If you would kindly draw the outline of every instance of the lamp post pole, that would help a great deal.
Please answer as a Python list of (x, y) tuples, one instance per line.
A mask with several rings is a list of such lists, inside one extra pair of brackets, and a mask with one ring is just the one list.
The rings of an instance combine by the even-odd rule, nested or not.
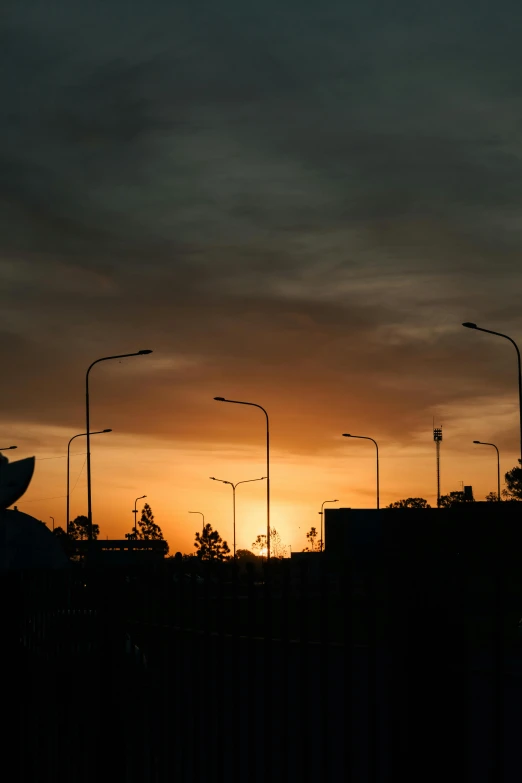
[(324, 548), (323, 529), (324, 509), (324, 505), (327, 503), (335, 503), (339, 500), (335, 499), (333, 500), (326, 500), (322, 503), (320, 512), (318, 512), (321, 516), (321, 549), (320, 551), (322, 552)]
[(55, 520), (53, 516), (50, 516), (50, 517), (52, 520), (52, 530), (54, 533), (55, 521)]
[(270, 559), (270, 444), (269, 417), (267, 411), (260, 405), (255, 403), (244, 401), (231, 400), (221, 397), (214, 397), (214, 400), (228, 403), (246, 405), (258, 408), (263, 412), (266, 418), (266, 464), (267, 496), (267, 563)]
[(198, 511), (190, 511), (187, 513), (196, 514), (200, 514), (202, 517), (202, 533), (204, 536), (205, 522), (205, 518), (203, 513)]
[(518, 383), (519, 405), (519, 420), (520, 442), (520, 464), (522, 469), (522, 376), (521, 355), (517, 343), (510, 337), (502, 333), (482, 328), (471, 322), (464, 322), (462, 325), (467, 328), (473, 329), (504, 338), (511, 342), (516, 351), (518, 366)]
[(134, 512), (134, 539), (137, 540), (137, 512), (138, 514), (137, 507), (137, 501), (140, 499), (146, 498), (148, 496), (144, 495), (135, 499), (134, 509), (133, 514)]
[(244, 480), (239, 482), (233, 483), (229, 481), (225, 480), (218, 479), (214, 477), (208, 477), (212, 480), (227, 484), (232, 487), (233, 495), (233, 555), (236, 560), (236, 487), (243, 483), (250, 483), (256, 481), (260, 481), (266, 479), (266, 477), (263, 477), (250, 480)]
[[(68, 443), (67, 452), (67, 481), (66, 504), (66, 529), (67, 535), (69, 532), (69, 522), (70, 490), (70, 447), (73, 440), (78, 437), (83, 437), (88, 433), (79, 433), (71, 438)], [(92, 435), (105, 433), (112, 432), (112, 429), (105, 429), (103, 430), (89, 433)]]
[(86, 372), (86, 425), (87, 447), (87, 481), (88, 503), (88, 539), (92, 542), (92, 509), (91, 486), (91, 472), (90, 449), (90, 420), (89, 397), (89, 375), (92, 368), (98, 363), (105, 361), (142, 355), (151, 354), (152, 350), (147, 349), (131, 353), (109, 356), (100, 358), (91, 363)]
[(501, 500), (500, 489), (500, 460), (499, 449), (495, 444), (487, 442), (482, 442), (478, 440), (473, 441), (474, 444), (491, 446), (496, 449), (497, 457), (497, 500), (499, 501)]
[(348, 434), (343, 434), (344, 437), (360, 439), (365, 439), (369, 440), (373, 442), (376, 448), (376, 497), (377, 509), (381, 508), (380, 507), (380, 490), (379, 467), (379, 450), (377, 442), (373, 438), (366, 436), (360, 436)]

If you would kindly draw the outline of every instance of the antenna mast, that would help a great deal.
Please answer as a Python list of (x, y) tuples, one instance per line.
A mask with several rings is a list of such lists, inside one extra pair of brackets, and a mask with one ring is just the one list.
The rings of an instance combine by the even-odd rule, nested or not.
[(436, 446), (436, 459), (437, 481), (437, 508), (440, 508), (440, 445), (442, 441), (442, 427), (435, 428), (434, 426), (433, 433), (433, 438), (435, 442)]

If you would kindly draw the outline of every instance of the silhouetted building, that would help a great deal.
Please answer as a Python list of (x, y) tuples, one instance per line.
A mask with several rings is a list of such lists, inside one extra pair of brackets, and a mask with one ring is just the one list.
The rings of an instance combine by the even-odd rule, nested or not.
[(70, 564), (58, 540), (43, 522), (29, 515), (15, 509), (0, 511), (0, 570), (62, 569), (67, 568)]
[(90, 566), (123, 566), (155, 563), (163, 561), (167, 551), (167, 543), (163, 540), (124, 540), (109, 540), (81, 541), (75, 542), (76, 553), (85, 559), (86, 564)]
[(472, 486), (464, 486), (463, 488), (464, 496), (464, 500), (467, 502), (474, 502)]
[(463, 502), (447, 508), (416, 509), (412, 508), (392, 509), (363, 509), (333, 508), (325, 509), (325, 552), (328, 559), (341, 560), (348, 556), (360, 559), (374, 556), (409, 553), (414, 556), (422, 553), (437, 552), (448, 556), (464, 552), (500, 553), (514, 547), (517, 552), (522, 544), (522, 502)]

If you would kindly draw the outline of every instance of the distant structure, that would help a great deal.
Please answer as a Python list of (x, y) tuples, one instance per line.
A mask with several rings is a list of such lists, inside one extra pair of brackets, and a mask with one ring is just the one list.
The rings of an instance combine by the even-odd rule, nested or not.
[(436, 446), (436, 461), (437, 483), (437, 507), (440, 508), (440, 445), (442, 441), (442, 427), (433, 428), (433, 438), (435, 442)]
[(43, 522), (15, 508), (14, 510), (0, 510), (0, 573), (8, 571), (51, 570), (68, 568), (70, 563), (58, 539)]
[(10, 463), (4, 455), (0, 454), (0, 512), (6, 509), (22, 497), (28, 487), (33, 475), (35, 463), (35, 457), (27, 458)]
[(82, 540), (75, 542), (75, 552), (82, 560), (85, 556), (87, 564), (91, 566), (129, 566), (156, 563), (163, 561), (168, 551), (167, 541), (161, 540), (105, 540), (101, 539), (92, 541)]

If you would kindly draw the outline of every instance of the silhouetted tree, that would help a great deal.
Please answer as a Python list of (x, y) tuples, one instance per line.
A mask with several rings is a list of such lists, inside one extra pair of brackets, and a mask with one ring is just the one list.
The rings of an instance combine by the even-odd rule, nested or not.
[(284, 557), (286, 552), (286, 547), (283, 543), (279, 533), (275, 528), (271, 528), (270, 531), (271, 557), (275, 558), (280, 559)]
[[(88, 517), (84, 515), (79, 515), (74, 520), (69, 523), (69, 535), (72, 540), (86, 540), (89, 536), (89, 532)], [(97, 539), (99, 535), (99, 526), (96, 524), (92, 524), (92, 535), (93, 539)]]
[(258, 556), (249, 550), (245, 549), (236, 549), (236, 560), (240, 563), (245, 563), (250, 562), (254, 563), (258, 562)]
[(52, 532), (59, 541), (66, 555), (70, 558), (74, 553), (74, 545), (71, 538), (61, 526), (57, 526)]
[[(150, 506), (147, 502), (142, 509), (141, 517), (136, 526), (136, 534), (134, 528), (134, 526), (131, 532), (125, 535), (126, 538), (130, 540), (160, 540), (164, 541), (164, 537), (161, 528), (154, 520), (154, 516)], [(168, 545), (165, 540), (165, 549), (168, 554)]]
[(310, 531), (306, 534), (306, 536), (310, 544), (310, 551), (314, 552), (315, 546), (315, 540), (318, 534), (317, 530), (315, 527), (311, 527)]
[(403, 499), (394, 502), (385, 507), (389, 509), (400, 508), (432, 508), (424, 498), (413, 497)]
[(507, 499), (514, 500), (522, 500), (522, 468), (519, 464), (505, 474), (506, 489), (502, 493)]
[(453, 491), (448, 494), (440, 496), (440, 508), (447, 508), (451, 507), (465, 503), (474, 502), (474, 500), (468, 500), (465, 495), (464, 491)]
[(213, 530), (211, 524), (206, 523), (201, 534), (197, 531), (195, 535), (195, 541), (194, 545), (197, 550), (196, 554), (200, 560), (221, 561), (227, 560), (230, 552), (227, 542), (222, 539), (217, 530)]
[(487, 494), (485, 500), (487, 502), (498, 502), (498, 496), (496, 492), (492, 491)]
[[(274, 528), (270, 528), (270, 535), (271, 557), (279, 559), (284, 557), (286, 548), (282, 542), (279, 532)], [(266, 554), (266, 543), (267, 539), (266, 534), (259, 534), (256, 538), (252, 545), (252, 549), (257, 551), (260, 556), (262, 552), (264, 557)]]
[(263, 551), (266, 554), (267, 539), (266, 534), (261, 534), (256, 537), (256, 540), (252, 544), (252, 549), (258, 552), (259, 557)]

